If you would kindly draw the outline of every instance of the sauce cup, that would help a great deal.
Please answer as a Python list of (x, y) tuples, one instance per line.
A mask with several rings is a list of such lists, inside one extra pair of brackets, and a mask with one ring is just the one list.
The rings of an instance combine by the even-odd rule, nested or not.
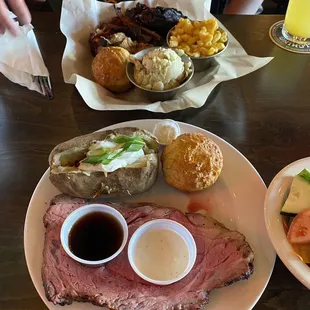
[[(101, 266), (110, 261), (119, 255), (124, 248), (127, 242), (128, 236), (128, 228), (127, 223), (125, 219), (120, 212), (113, 208), (109, 206), (102, 204), (90, 204), (79, 208), (74, 211), (67, 217), (63, 223), (60, 234), (60, 238), (62, 246), (66, 253), (74, 260), (80, 263), (88, 266), (95, 267)], [(121, 245), (117, 251), (112, 255), (106, 258), (99, 260), (94, 261), (88, 260), (83, 259), (75, 255), (70, 249), (69, 244), (69, 240), (70, 232), (74, 224), (80, 219), (86, 215), (95, 212), (102, 212), (114, 217), (118, 221), (122, 228), (123, 232), (123, 239)]]
[(181, 134), (181, 130), (178, 123), (175, 121), (171, 119), (168, 119), (157, 122), (156, 124), (153, 131), (153, 135), (157, 138), (158, 142), (161, 146), (165, 146), (169, 144)]
[[(194, 239), (191, 233), (182, 225), (175, 221), (171, 220), (163, 219), (157, 220), (152, 220), (139, 227), (132, 236), (129, 243), (128, 248), (128, 256), (129, 262), (132, 268), (138, 276), (147, 281), (154, 284), (159, 285), (168, 285), (176, 282), (182, 279), (190, 272), (193, 267), (196, 260), (197, 253), (196, 244)], [(168, 280), (155, 280), (143, 274), (138, 268), (135, 262), (135, 252), (137, 243), (142, 236), (146, 233), (152, 230), (170, 230), (179, 235), (185, 242), (187, 246), (189, 253), (189, 257), (187, 265), (183, 272), (176, 277), (172, 279)]]

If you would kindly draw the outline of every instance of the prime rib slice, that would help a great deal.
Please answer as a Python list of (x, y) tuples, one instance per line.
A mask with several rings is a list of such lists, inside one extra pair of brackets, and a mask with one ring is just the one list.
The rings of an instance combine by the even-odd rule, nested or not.
[(146, 310), (201, 309), (208, 303), (208, 293), (214, 289), (229, 285), (236, 281), (249, 278), (253, 271), (254, 254), (244, 236), (238, 232), (229, 230), (214, 219), (197, 214), (184, 214), (177, 210), (163, 207), (149, 203), (127, 204), (110, 204), (121, 212), (127, 221), (129, 228), (129, 238), (139, 226), (152, 219), (159, 219), (163, 218), (175, 220), (187, 227), (194, 237), (197, 247), (197, 257), (195, 265), (190, 273), (180, 281), (168, 286), (157, 286), (146, 282), (137, 276), (131, 268), (127, 258), (127, 248), (116, 258), (103, 267), (93, 268), (82, 265), (69, 258), (62, 248), (60, 241), (60, 229), (65, 218), (74, 210), (88, 202), (82, 200), (63, 195), (54, 197), (44, 217), (44, 224), (46, 229), (42, 271), (43, 283), (48, 300), (55, 304), (63, 305), (70, 304), (74, 301), (90, 302), (98, 306), (107, 307), (111, 309), (128, 310), (148, 309)]

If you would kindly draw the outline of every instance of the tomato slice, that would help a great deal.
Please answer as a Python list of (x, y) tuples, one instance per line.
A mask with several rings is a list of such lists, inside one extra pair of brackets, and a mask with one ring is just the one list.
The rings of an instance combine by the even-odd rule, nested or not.
[(299, 213), (293, 220), (290, 226), (287, 236), (289, 242), (293, 244), (304, 244), (309, 243), (310, 245), (310, 208), (308, 208)]

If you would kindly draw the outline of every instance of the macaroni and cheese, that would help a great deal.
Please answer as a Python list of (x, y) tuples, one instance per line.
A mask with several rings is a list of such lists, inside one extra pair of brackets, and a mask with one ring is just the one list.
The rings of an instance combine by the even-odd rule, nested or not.
[(168, 43), (169, 43), (169, 47), (179, 49), (184, 51), (188, 55), (194, 57), (204, 57), (213, 55), (219, 52), (225, 48), (225, 42), (227, 42), (227, 33), (224, 31), (219, 29), (217, 21), (215, 19), (211, 19), (203, 21), (190, 21), (189, 19), (185, 19), (181, 18), (178, 23), (171, 32)]

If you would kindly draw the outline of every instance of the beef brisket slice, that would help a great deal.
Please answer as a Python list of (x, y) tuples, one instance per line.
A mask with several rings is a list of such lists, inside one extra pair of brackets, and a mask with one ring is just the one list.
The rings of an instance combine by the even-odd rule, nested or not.
[(187, 227), (194, 237), (197, 247), (197, 257), (195, 265), (189, 274), (180, 281), (168, 286), (157, 286), (149, 283), (138, 277), (131, 268), (127, 256), (127, 246), (119, 256), (102, 267), (87, 267), (72, 260), (64, 251), (60, 242), (60, 229), (65, 218), (74, 210), (86, 203), (82, 200), (61, 195), (54, 198), (44, 217), (44, 224), (46, 229), (42, 271), (42, 277), (47, 299), (55, 304), (65, 305), (77, 301), (91, 302), (96, 305), (107, 307), (111, 309), (130, 310), (149, 309), (147, 310), (200, 309), (208, 302), (208, 294), (211, 290), (225, 286), (242, 279), (246, 279), (253, 273), (253, 252), (242, 234), (229, 230), (213, 219), (199, 214), (184, 214), (177, 210), (168, 208), (164, 208), (154, 204), (145, 203), (122, 205), (110, 204), (121, 212), (127, 221), (129, 229), (129, 239), (137, 228), (149, 220), (166, 218), (177, 221)]

